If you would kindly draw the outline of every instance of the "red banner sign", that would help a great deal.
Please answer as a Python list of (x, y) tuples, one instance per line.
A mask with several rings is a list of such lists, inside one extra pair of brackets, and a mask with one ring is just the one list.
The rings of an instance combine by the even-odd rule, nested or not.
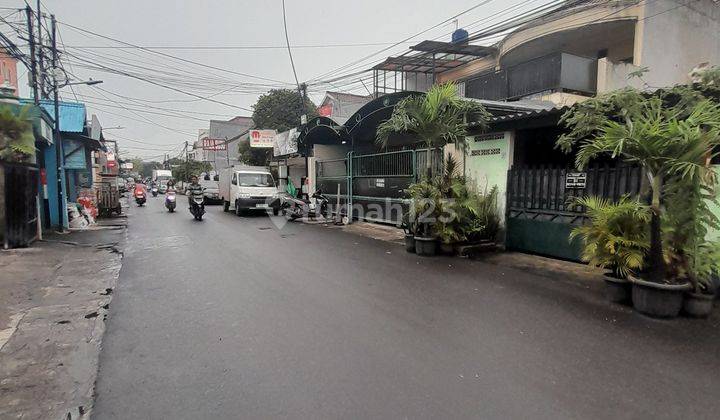
[(224, 140), (219, 139), (215, 139), (203, 138), (202, 141), (202, 148), (205, 150), (218, 151), (222, 150), (226, 150), (226, 144)]

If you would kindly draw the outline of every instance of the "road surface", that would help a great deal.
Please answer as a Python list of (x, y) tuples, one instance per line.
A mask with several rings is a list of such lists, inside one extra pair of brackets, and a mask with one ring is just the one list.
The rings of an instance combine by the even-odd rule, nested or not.
[(425, 258), (405, 253), (402, 246), (345, 233), (335, 228), (290, 223), (279, 230), (268, 216), (240, 218), (210, 206), (203, 222), (192, 221), (181, 195), (177, 214), (165, 213), (161, 197), (149, 199), (148, 207), (138, 208), (131, 204), (127, 248), (104, 339), (94, 415), (96, 419), (212, 419), (331, 418), (365, 419), (535, 418), (715, 418), (720, 411), (720, 332), (717, 314), (709, 320), (652, 321), (626, 308), (605, 303), (597, 292), (581, 284), (481, 262), (447, 257)]

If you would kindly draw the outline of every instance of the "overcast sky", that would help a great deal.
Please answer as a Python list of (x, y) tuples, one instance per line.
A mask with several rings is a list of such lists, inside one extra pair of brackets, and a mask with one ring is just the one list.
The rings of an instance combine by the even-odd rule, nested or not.
[[(294, 80), (285, 44), (281, 0), (248, 1), (91, 0), (43, 0), (46, 11), (56, 14), (63, 43), (76, 57), (66, 56), (66, 69), (79, 79), (102, 79), (104, 83), (96, 87), (73, 87), (78, 99), (87, 102), (89, 114), (97, 114), (104, 127), (126, 127), (120, 130), (106, 130), (106, 137), (118, 140), (127, 157), (136, 156), (148, 158), (168, 152), (178, 154), (184, 141), (195, 141), (198, 128), (207, 128), (209, 119), (228, 119), (235, 115), (248, 115), (260, 92), (283, 82), (293, 88)], [(307, 81), (378, 51), (479, 4), (483, 5), (459, 17), (459, 25), (476, 29), (488, 25), (493, 20), (478, 21), (516, 4), (541, 4), (546, 1), (492, 0), (409, 1), (392, 0), (336, 1), (287, 0), (287, 25), (299, 81)], [(448, 40), (456, 24), (448, 23), (350, 68), (333, 72), (325, 78), (366, 68), (385, 57), (405, 51), (407, 47), (424, 39)], [(160, 49), (156, 51), (213, 66), (227, 71), (205, 68), (136, 49), (117, 49), (121, 44), (81, 32), (63, 24), (68, 24), (129, 43), (150, 47), (257, 47), (252, 49)], [(86, 68), (88, 60), (100, 62), (102, 67), (131, 71), (142, 78), (153, 73), (155, 82), (198, 95), (192, 96), (129, 77)], [(317, 103), (322, 99), (325, 88), (311, 86), (311, 97)], [(356, 93), (368, 94), (355, 77), (354, 84), (339, 88), (354, 88)], [(3, 7), (22, 7), (20, 0), (0, 0)], [(68, 86), (61, 91), (65, 100), (76, 99)], [(330, 44), (376, 44), (360, 46), (322, 47)], [(20, 67), (21, 85), (27, 84), (26, 70)], [(174, 110), (189, 111), (180, 117), (148, 113), (177, 114)], [(224, 104), (197, 99), (204, 96)], [(84, 48), (114, 45), (112, 49)], [(269, 79), (273, 81), (244, 76), (238, 73)], [(28, 86), (23, 86), (23, 94), (28, 95)], [(186, 77), (188, 86), (180, 84)], [(16, 14), (16, 23), (23, 17)], [(0, 28), (6, 34), (7, 25)], [(157, 70), (168, 73), (159, 76)]]

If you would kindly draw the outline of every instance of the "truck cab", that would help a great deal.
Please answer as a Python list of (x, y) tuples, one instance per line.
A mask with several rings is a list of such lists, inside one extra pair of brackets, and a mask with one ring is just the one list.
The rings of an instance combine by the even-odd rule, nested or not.
[(239, 215), (244, 211), (257, 210), (272, 210), (274, 215), (279, 213), (280, 201), (278, 197), (278, 190), (274, 179), (269, 169), (264, 167), (238, 167), (234, 166), (221, 171), (219, 179), (219, 191), (224, 211), (233, 211)]

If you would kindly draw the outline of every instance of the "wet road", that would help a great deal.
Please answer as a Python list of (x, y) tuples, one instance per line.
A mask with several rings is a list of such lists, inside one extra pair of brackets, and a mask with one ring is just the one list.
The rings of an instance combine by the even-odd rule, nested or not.
[(194, 222), (182, 204), (178, 213), (166, 214), (159, 196), (143, 208), (132, 207), (123, 267), (110, 311), (97, 386), (96, 419), (451, 418), (715, 418), (720, 409), (720, 336), (717, 316), (707, 321), (659, 321), (647, 319), (622, 307), (606, 304), (598, 293), (579, 284), (475, 261), (445, 258), (424, 259), (404, 252), (401, 246), (345, 233), (333, 228), (292, 223), (278, 229), (267, 216), (239, 218), (210, 206), (204, 222)]

